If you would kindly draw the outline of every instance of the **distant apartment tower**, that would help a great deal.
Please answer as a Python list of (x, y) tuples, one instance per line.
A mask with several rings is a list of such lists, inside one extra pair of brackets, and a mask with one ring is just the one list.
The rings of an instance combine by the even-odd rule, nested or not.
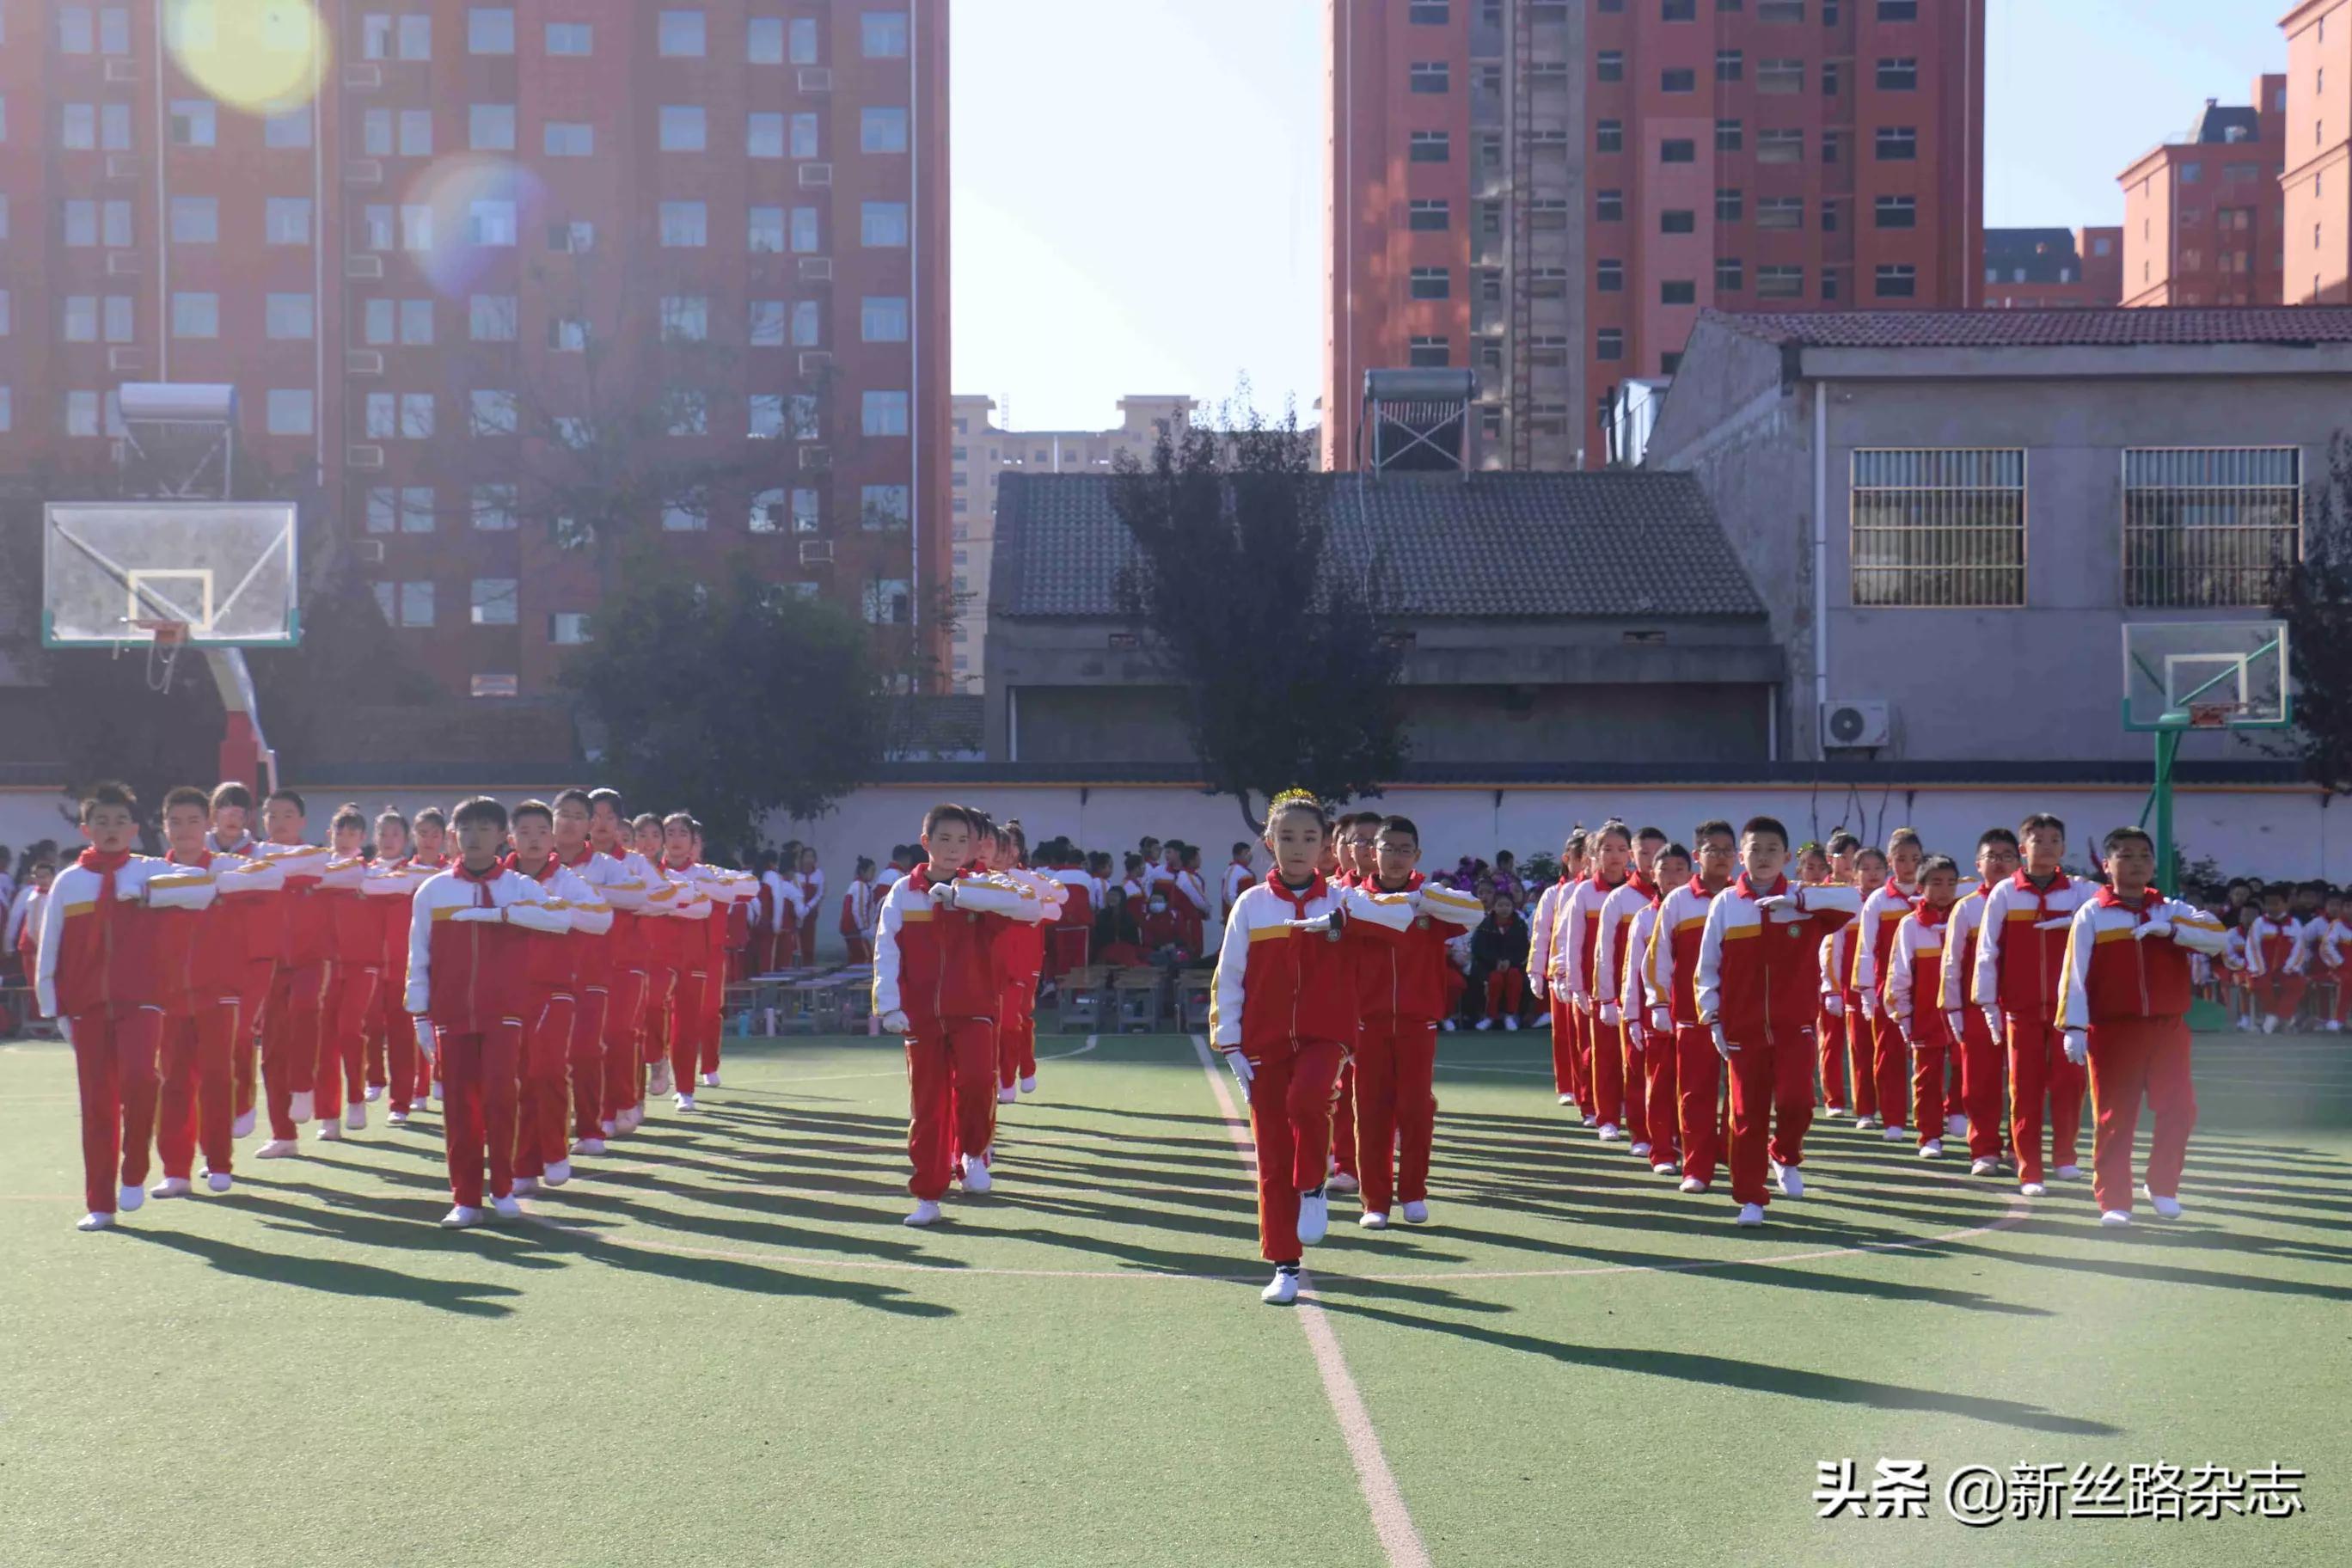
[(1334, 0), (1328, 5), (1329, 134), (1325, 434), (1328, 462), (1355, 467), (1365, 371), (1399, 366), (1469, 366), (1479, 374), (1476, 441), (1482, 468), (1562, 468), (1601, 461), (1603, 403), (1617, 383), (1671, 374), (1699, 310), (1971, 307), (1980, 302), (1984, 5), (1975, 0)]
[[(329, 48), (307, 51), (308, 6), (0, 4), (0, 472), (87, 485), (104, 474), (121, 382), (234, 383), (252, 470), (305, 505), (305, 551), (355, 563), (415, 659), (455, 692), (498, 697), (546, 691), (613, 581), (531, 506), (536, 479), (582, 451), (728, 474), (719, 486), (646, 499), (644, 525), (669, 558), (699, 574), (742, 561), (780, 591), (833, 597), (875, 624), (877, 647), (918, 646), (948, 547), (947, 5), (907, 0), (528, 0), (512, 5), (379, 0), (317, 6)], [(203, 72), (209, 57), (225, 80), (293, 83), (269, 113)]]
[(2118, 226), (2070, 230), (2062, 228), (2008, 228), (1985, 230), (1983, 305), (1989, 308), (2021, 309), (2116, 306), (2121, 301), (2122, 232)]
[(2288, 51), (2284, 109), (2282, 186), (2284, 242), (2282, 300), (2288, 303), (2344, 303), (2352, 300), (2352, 0), (2304, 0), (2281, 19)]
[(947, 654), (949, 686), (957, 692), (982, 691), (999, 479), (1006, 473), (1107, 473), (1122, 453), (1148, 461), (1161, 434), (1181, 436), (1191, 422), (1197, 402), (1184, 395), (1130, 395), (1118, 400), (1121, 423), (1108, 430), (1003, 430), (992, 423), (998, 405), (986, 395), (962, 395), (952, 398), (950, 474), (951, 533), (950, 589), (958, 610)]
[(2210, 99), (2181, 141), (2158, 145), (2118, 175), (2125, 197), (2123, 300), (2126, 307), (2276, 304), (2282, 301), (2283, 234), (2279, 183), (2285, 153), (2287, 79), (2276, 74), (2257, 78), (2252, 104), (2228, 107)]

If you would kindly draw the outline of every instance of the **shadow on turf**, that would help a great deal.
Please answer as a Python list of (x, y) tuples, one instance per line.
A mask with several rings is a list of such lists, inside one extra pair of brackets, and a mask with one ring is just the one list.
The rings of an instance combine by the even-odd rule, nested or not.
[(474, 1281), (443, 1280), (338, 1258), (292, 1256), (278, 1252), (266, 1252), (224, 1240), (184, 1233), (125, 1227), (117, 1234), (196, 1257), (226, 1273), (280, 1285), (338, 1295), (405, 1301), (461, 1315), (500, 1318), (515, 1312), (509, 1300), (523, 1294), (513, 1287)]

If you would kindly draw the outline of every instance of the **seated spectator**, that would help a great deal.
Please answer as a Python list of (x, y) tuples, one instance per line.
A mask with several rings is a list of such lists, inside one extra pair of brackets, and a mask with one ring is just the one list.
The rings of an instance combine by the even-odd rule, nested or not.
[(1475, 1027), (1483, 1031), (1492, 1029), (1498, 1020), (1506, 1030), (1518, 1030), (1526, 996), (1526, 971), (1530, 942), (1528, 925), (1517, 911), (1517, 901), (1507, 892), (1496, 892), (1489, 903), (1489, 917), (1472, 932), (1472, 977), (1483, 986), (1484, 1012)]

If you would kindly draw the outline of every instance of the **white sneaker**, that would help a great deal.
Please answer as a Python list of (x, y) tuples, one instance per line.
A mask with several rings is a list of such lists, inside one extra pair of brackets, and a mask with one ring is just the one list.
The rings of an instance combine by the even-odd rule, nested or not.
[(1037, 1077), (1033, 1073), (1020, 1078), (1018, 1081), (1018, 1091), (1024, 1095), (1033, 1094), (1036, 1092), (1038, 1082)]
[(2020, 1191), (2021, 1195), (2030, 1198), (2038, 1198), (2047, 1195), (2047, 1189), (2044, 1184), (2037, 1182), (2027, 1182), (2021, 1184)]
[(650, 1071), (646, 1091), (654, 1096), (673, 1093), (672, 1071), (667, 1060), (654, 1065)]
[(150, 1190), (149, 1194), (159, 1199), (168, 1199), (188, 1195), (193, 1189), (189, 1179), (167, 1177)]
[(1343, 1171), (1335, 1171), (1328, 1178), (1326, 1187), (1328, 1192), (1356, 1193), (1361, 1188), (1357, 1176)]
[(1479, 1032), (1485, 1032), (1491, 1031), (1495, 1026), (1495, 1021), (1491, 1018), (1482, 1018), (1474, 1025), (1475, 1029)]
[(1591, 1114), (1586, 1114), (1581, 1117), (1580, 1124), (1586, 1128), (1593, 1128), (1599, 1125), (1597, 1118)]
[(436, 1079), (431, 1081), (430, 1091), (430, 1099), (435, 1101), (439, 1101), (445, 1104), (446, 1100), (442, 1080)]
[(314, 1107), (312, 1091), (294, 1091), (290, 1097), (289, 1118), (299, 1125), (313, 1120)]
[(2159, 1195), (2143, 1184), (2142, 1192), (2149, 1200), (2160, 1216), (2168, 1218), (2179, 1218), (2184, 1210), (2177, 1197)]
[(615, 1137), (619, 1130), (614, 1118), (604, 1118), (600, 1121), (600, 1127), (603, 1137), (607, 1140)]
[(691, 1111), (697, 1109), (693, 1094), (680, 1089), (674, 1097), (675, 1109), (684, 1111)]
[(296, 1140), (273, 1138), (261, 1144), (255, 1152), (255, 1158), (272, 1159), (293, 1157), (299, 1152), (299, 1144)]
[(1577, 1104), (1576, 1098), (1571, 1094), (1562, 1093), (1558, 1096), (1558, 1104), (1573, 1110)]
[[(2261, 1031), (2267, 1035), (2276, 1035), (2280, 1028), (2280, 1020), (2276, 1015), (2264, 1016)], [(2103, 1215), (2103, 1223), (2107, 1223), (2107, 1216)]]
[(1548, 1007), (1544, 1012), (1540, 1013), (1536, 1019), (1528, 1027), (1534, 1031), (1548, 1032), (1552, 1028), (1552, 1021)]
[(644, 1105), (638, 1104), (628, 1108), (625, 1113), (625, 1121), (622, 1130), (625, 1132), (633, 1131), (643, 1124), (646, 1112)]
[(2132, 1216), (2128, 1211), (2117, 1210), (2106, 1210), (2101, 1215), (2101, 1223), (2103, 1226), (2113, 1227), (2128, 1226), (2132, 1222)]
[(1979, 1158), (1972, 1160), (1969, 1173), (1973, 1176), (1985, 1176), (1997, 1174), (1999, 1170), (1999, 1161), (1990, 1158)]
[(77, 1229), (84, 1231), (93, 1231), (112, 1227), (116, 1222), (116, 1215), (110, 1213), (93, 1211), (86, 1214), (77, 1226)]
[(2330, 1018), (2324, 1025), (2325, 1032), (2334, 1034), (2342, 1032), (2343, 1025), (2340, 1020)]
[(938, 1201), (925, 1199), (918, 1201), (913, 1209), (904, 1219), (902, 1223), (909, 1226), (921, 1227), (932, 1225), (941, 1217), (941, 1209)]
[(1679, 1169), (1679, 1164), (1669, 1160), (1660, 1160), (1652, 1164), (1653, 1174), (1671, 1174)]
[(214, 1172), (206, 1171), (205, 1180), (208, 1190), (215, 1194), (226, 1194), (231, 1190), (233, 1184), (232, 1173), (226, 1172)]
[(1930, 1160), (1940, 1159), (1944, 1153), (1941, 1139), (1930, 1139), (1919, 1147), (1918, 1157)]
[(1389, 1220), (1387, 1215), (1380, 1211), (1366, 1211), (1359, 1219), (1360, 1227), (1369, 1230), (1383, 1230), (1389, 1227)]
[(1441, 1026), (1443, 1031), (1448, 1033), (1458, 1032), (1458, 1022), (1451, 1017), (1443, 1021)]
[(1646, 1158), (1651, 1152), (1651, 1144), (1645, 1141), (1633, 1142), (1630, 1146), (1628, 1152), (1635, 1158)]
[(315, 1135), (320, 1141), (337, 1142), (344, 1141), (344, 1127), (338, 1121), (331, 1120), (318, 1123)]
[(721, 1087), (719, 1076), (716, 1071), (709, 1071), (700, 1074), (700, 1079), (702, 1087), (714, 1089)]
[(1318, 1193), (1301, 1194), (1297, 1229), (1298, 1238), (1302, 1245), (1314, 1245), (1323, 1241), (1328, 1232), (1328, 1197)]
[(232, 1137), (240, 1138), (251, 1135), (257, 1124), (257, 1111), (249, 1110), (235, 1118), (232, 1126)]
[(1709, 1184), (1696, 1176), (1685, 1176), (1679, 1184), (1679, 1191), (1685, 1194), (1704, 1194), (1709, 1190)]
[(1426, 1201), (1411, 1201), (1402, 1205), (1402, 1217), (1406, 1224), (1417, 1226), (1429, 1223), (1429, 1208)]
[(379, 1100), (386, 1091), (383, 1085), (367, 1085), (364, 1089), (364, 1101), (371, 1103)]
[(1909, 1130), (1898, 1124), (1885, 1126), (1882, 1135), (1884, 1142), (1898, 1142), (1908, 1141), (1911, 1136)]
[(1958, 1139), (1967, 1137), (1968, 1131), (1968, 1120), (1965, 1115), (1955, 1113), (1947, 1116), (1945, 1132), (1947, 1137)]
[(970, 1194), (984, 1194), (992, 1188), (992, 1180), (986, 1160), (981, 1155), (965, 1154), (961, 1163), (961, 1185), (964, 1192)]
[(494, 1197), (491, 1205), (494, 1215), (500, 1219), (521, 1218), (523, 1212), (521, 1205), (512, 1194), (505, 1197)]
[(135, 1184), (127, 1184), (120, 1187), (118, 1193), (118, 1213), (134, 1212), (143, 1205), (147, 1194), (142, 1187)]
[(1792, 1198), (1802, 1197), (1805, 1189), (1800, 1168), (1793, 1166), (1779, 1166), (1775, 1172), (1780, 1191), (1783, 1195)]
[(1018, 1098), (1016, 1089), (1012, 1087), (1001, 1087), (997, 1093), (997, 1102), (1001, 1104), (1014, 1104)]
[(407, 1126), (409, 1120), (409, 1112), (395, 1109), (388, 1113), (387, 1121), (389, 1126), (403, 1127)]
[(545, 1168), (542, 1180), (547, 1187), (559, 1187), (568, 1183), (572, 1176), (572, 1170), (567, 1160), (560, 1160), (550, 1163)]
[(460, 1205), (453, 1207), (439, 1223), (444, 1228), (467, 1228), (479, 1224), (483, 1217), (482, 1210), (478, 1207)]
[(1764, 1212), (1761, 1205), (1753, 1203), (1741, 1205), (1736, 1216), (1735, 1224), (1743, 1226), (1759, 1226), (1764, 1221)]
[(1265, 1304), (1286, 1305), (1295, 1303), (1298, 1289), (1298, 1275), (1293, 1270), (1277, 1270), (1272, 1281), (1262, 1290), (1261, 1299)]
[(571, 1152), (575, 1155), (600, 1155), (606, 1152), (606, 1145), (603, 1138), (592, 1137), (579, 1140), (574, 1142)]
[(2251, 1016), (2242, 1016), (2237, 1021), (2236, 1026), (2237, 1031), (2250, 1033), (2254, 1032), (2256, 1026), (2254, 1021)]
[(2083, 1174), (2081, 1168), (2074, 1164), (2064, 1164), (2057, 1167), (2054, 1173), (2057, 1178), (2063, 1180), (2076, 1180), (2081, 1178)]
[(1875, 1116), (1864, 1114), (1856, 1117), (1854, 1126), (1856, 1131), (1870, 1131), (1876, 1130), (1883, 1126), (1881, 1120)]
[(1517, 1032), (1522, 1026), (1516, 1015), (1506, 1016), (1501, 1026), (1507, 1032)]
[(343, 1124), (349, 1130), (363, 1130), (367, 1125), (367, 1115), (364, 1101), (348, 1101), (344, 1114)]
[(1614, 1122), (1601, 1122), (1599, 1127), (1597, 1136), (1599, 1142), (1607, 1142), (1617, 1141), (1622, 1136), (1619, 1129)]
[(520, 1176), (513, 1179), (512, 1185), (512, 1194), (517, 1197), (536, 1194), (540, 1187), (540, 1178), (526, 1176)]

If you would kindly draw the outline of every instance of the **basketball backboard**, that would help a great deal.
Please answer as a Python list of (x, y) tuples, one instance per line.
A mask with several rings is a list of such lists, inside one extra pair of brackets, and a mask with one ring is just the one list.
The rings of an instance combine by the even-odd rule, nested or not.
[(299, 642), (295, 508), (290, 502), (129, 501), (51, 503), (45, 508), (43, 643), (49, 647), (112, 647), (173, 638), (198, 647), (291, 647)]
[(2204, 729), (2275, 729), (2292, 724), (2292, 700), (2287, 676), (2288, 633), (2284, 622), (2252, 620), (2221, 622), (2126, 623), (2124, 626), (2124, 724), (2127, 731), (2161, 732)]

